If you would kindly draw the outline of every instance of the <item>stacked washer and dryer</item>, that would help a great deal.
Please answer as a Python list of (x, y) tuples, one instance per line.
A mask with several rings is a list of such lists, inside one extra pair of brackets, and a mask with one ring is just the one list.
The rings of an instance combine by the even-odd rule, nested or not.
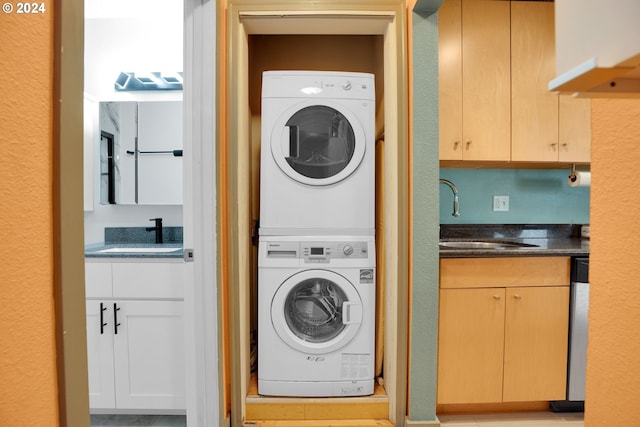
[(268, 71), (263, 73), (262, 90), (259, 252), (258, 259), (258, 394), (280, 396), (357, 396), (373, 394), (374, 384), (376, 267), (375, 262), (375, 143), (374, 139), (375, 99), (374, 75), (362, 73), (295, 71)]

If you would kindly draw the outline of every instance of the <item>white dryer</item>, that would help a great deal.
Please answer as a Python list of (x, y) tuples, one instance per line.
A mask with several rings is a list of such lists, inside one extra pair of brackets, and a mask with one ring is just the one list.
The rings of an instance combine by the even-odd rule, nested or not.
[(261, 127), (260, 216), (260, 235), (373, 235), (374, 226), (375, 178), (375, 98), (374, 75), (364, 73), (302, 71), (268, 71), (263, 73), (262, 88)]
[(304, 397), (315, 396), (359, 396), (372, 394), (374, 385), (375, 325), (375, 257), (374, 238), (370, 236), (357, 236), (341, 237), (321, 236), (301, 238), (290, 236), (261, 236), (259, 245), (258, 298), (258, 393), (264, 395)]

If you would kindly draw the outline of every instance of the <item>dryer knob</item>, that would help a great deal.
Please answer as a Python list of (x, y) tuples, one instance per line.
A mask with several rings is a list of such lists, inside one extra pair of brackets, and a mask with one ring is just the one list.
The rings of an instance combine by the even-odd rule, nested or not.
[(342, 85), (343, 90), (349, 91), (352, 87), (352, 85), (350, 81), (345, 81)]
[(348, 245), (345, 245), (343, 249), (343, 253), (346, 255), (350, 255), (352, 254), (354, 250), (352, 246)]

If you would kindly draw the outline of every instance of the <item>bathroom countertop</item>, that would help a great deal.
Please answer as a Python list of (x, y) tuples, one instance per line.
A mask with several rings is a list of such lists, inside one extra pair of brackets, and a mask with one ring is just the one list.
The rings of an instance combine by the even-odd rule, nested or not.
[(183, 231), (182, 227), (169, 227), (163, 227), (163, 243), (154, 243), (155, 239), (155, 233), (150, 232), (144, 227), (105, 227), (104, 242), (89, 244), (85, 245), (85, 258), (175, 258), (179, 259), (183, 258)]
[[(155, 244), (141, 243), (137, 244), (129, 243), (98, 243), (85, 246), (85, 258), (174, 258), (183, 259), (183, 243), (171, 243)], [(164, 251), (162, 252), (153, 252), (159, 249)], [(115, 250), (116, 251), (103, 252), (106, 250)], [(164, 252), (166, 248), (167, 252)], [(176, 250), (170, 251), (172, 249)]]

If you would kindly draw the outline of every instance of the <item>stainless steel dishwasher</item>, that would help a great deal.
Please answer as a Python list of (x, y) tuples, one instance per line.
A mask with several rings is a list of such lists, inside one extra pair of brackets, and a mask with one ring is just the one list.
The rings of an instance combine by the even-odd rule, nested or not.
[(570, 328), (567, 401), (584, 401), (585, 397), (586, 358), (588, 338), (589, 283), (589, 261), (588, 257), (573, 259), (570, 308)]
[(567, 387), (566, 401), (551, 401), (551, 409), (556, 412), (565, 412), (584, 411), (586, 366), (586, 360), (588, 337), (589, 283), (589, 257), (578, 257), (572, 258), (569, 337)]

